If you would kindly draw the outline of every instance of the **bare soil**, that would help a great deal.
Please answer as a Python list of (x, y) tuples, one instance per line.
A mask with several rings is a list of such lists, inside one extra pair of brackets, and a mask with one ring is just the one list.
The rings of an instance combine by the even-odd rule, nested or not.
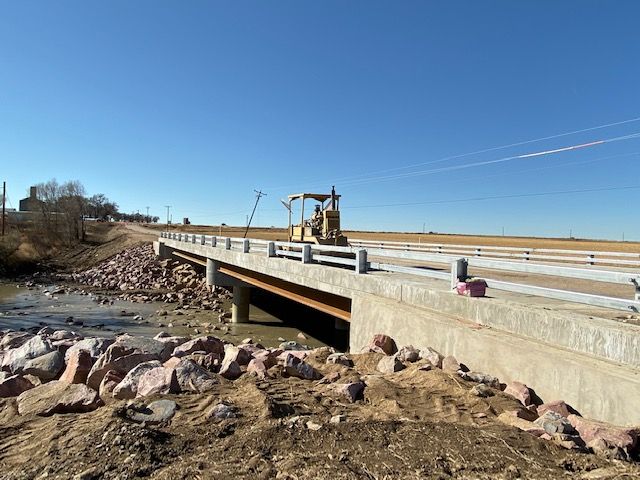
[[(615, 462), (588, 454), (570, 451), (498, 422), (495, 417), (503, 411), (521, 408), (517, 401), (500, 392), (493, 397), (482, 399), (468, 394), (472, 384), (439, 370), (421, 371), (414, 365), (399, 373), (382, 375), (373, 370), (381, 354), (355, 355), (357, 374), (338, 365), (324, 365), (322, 355), (309, 361), (324, 372), (337, 371), (346, 377), (364, 375), (367, 383), (363, 399), (350, 403), (332, 393), (329, 386), (293, 378), (258, 379), (245, 375), (234, 382), (223, 380), (216, 389), (206, 394), (164, 396), (173, 399), (179, 404), (178, 413), (168, 425), (157, 427), (134, 424), (121, 415), (125, 402), (112, 403), (91, 413), (60, 415), (45, 418), (16, 415), (14, 402), (5, 400), (0, 415), (0, 476), (3, 480), (34, 479), (128, 479), (132, 478), (175, 479), (277, 478), (286, 479), (383, 479), (408, 478), (441, 479), (544, 479), (571, 478), (594, 479), (639, 478), (640, 465)], [(238, 408), (238, 418), (219, 421), (209, 415), (209, 410), (222, 400)], [(329, 421), (333, 415), (345, 415), (346, 421), (334, 424)]]

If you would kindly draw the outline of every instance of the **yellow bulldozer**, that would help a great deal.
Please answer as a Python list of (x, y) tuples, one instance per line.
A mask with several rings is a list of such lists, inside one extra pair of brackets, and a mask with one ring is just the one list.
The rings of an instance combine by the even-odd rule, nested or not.
[[(302, 193), (289, 195), (287, 201), (281, 201), (289, 211), (288, 234), (290, 242), (298, 242), (325, 245), (348, 246), (347, 238), (342, 233), (340, 227), (340, 213), (339, 209), (340, 195), (335, 194), (335, 187), (332, 187), (331, 194)], [(305, 220), (305, 201), (310, 199), (317, 202), (311, 216)], [(300, 224), (292, 224), (292, 218), (298, 202), (300, 206)]]

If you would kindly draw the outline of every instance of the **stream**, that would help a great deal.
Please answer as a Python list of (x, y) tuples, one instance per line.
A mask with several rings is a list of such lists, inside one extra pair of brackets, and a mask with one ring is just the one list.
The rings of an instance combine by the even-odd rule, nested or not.
[[(332, 334), (328, 336), (327, 332), (333, 332), (332, 320), (327, 321), (317, 317), (316, 312), (306, 310), (296, 304), (283, 304), (281, 300), (270, 295), (258, 294), (250, 309), (250, 323), (219, 325), (216, 313), (200, 310), (174, 310), (174, 305), (161, 302), (135, 303), (109, 297), (114, 303), (104, 305), (95, 301), (96, 295), (75, 293), (55, 293), (65, 285), (50, 285), (30, 288), (14, 282), (0, 283), (0, 330), (31, 330), (35, 332), (44, 326), (75, 331), (85, 337), (90, 336), (108, 337), (123, 333), (152, 337), (162, 330), (174, 335), (188, 336), (210, 334), (237, 343), (248, 336), (268, 347), (278, 346), (283, 340), (294, 340), (313, 348), (334, 343)], [(157, 316), (158, 310), (168, 310), (168, 316)], [(209, 331), (207, 324), (219, 326), (217, 330)], [(298, 335), (303, 329), (305, 338), (301, 339)]]

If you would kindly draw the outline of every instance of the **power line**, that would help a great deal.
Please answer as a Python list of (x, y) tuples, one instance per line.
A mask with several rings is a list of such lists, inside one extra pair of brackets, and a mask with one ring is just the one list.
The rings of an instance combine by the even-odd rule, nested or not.
[[(444, 157), (434, 160), (396, 167), (373, 171), (362, 174), (329, 180), (322, 183), (343, 182), (359, 179), (365, 179), (377, 174), (401, 170), (439, 163), (465, 157), (529, 144), (563, 137), (597, 130), (636, 122), (640, 121), (640, 117), (635, 117), (630, 119), (567, 132), (518, 142), (479, 150), (471, 152)], [(294, 185), (286, 185), (284, 186), (272, 187), (273, 191), (291, 187)]]
[(550, 195), (560, 195), (580, 193), (587, 193), (607, 191), (615, 191), (636, 189), (640, 189), (640, 185), (629, 185), (631, 186), (603, 187), (588, 189), (580, 189), (540, 192), (536, 192), (519, 194), (497, 195), (493, 196), (475, 197), (419, 202), (415, 202), (387, 204), (352, 206), (342, 207), (342, 209), (361, 209), (372, 208), (395, 207), (416, 206), (420, 205), (439, 204), (455, 203), (475, 201), (481, 201), (512, 198), (535, 197)]
[(458, 165), (453, 165), (432, 169), (378, 177), (343, 183), (343, 186), (358, 186), (385, 181), (394, 180), (411, 177), (415, 177), (444, 172), (453, 171), (482, 166), (501, 163), (516, 160), (520, 160), (566, 152), (621, 141), (640, 138), (640, 131), (633, 134), (590, 142), (588, 143), (569, 146), (556, 149), (511, 156), (497, 159), (483, 161)]
[(635, 156), (640, 155), (640, 151), (611, 155), (603, 157), (599, 157), (594, 159), (576, 161), (572, 162), (557, 163), (540, 167), (522, 169), (514, 171), (504, 171), (492, 174), (479, 176), (477, 175), (468, 176), (463, 178), (457, 178), (453, 183), (459, 183), (471, 180), (475, 181), (490, 178), (512, 175), (518, 175), (524, 173), (548, 170), (570, 166), (583, 165), (616, 158)]

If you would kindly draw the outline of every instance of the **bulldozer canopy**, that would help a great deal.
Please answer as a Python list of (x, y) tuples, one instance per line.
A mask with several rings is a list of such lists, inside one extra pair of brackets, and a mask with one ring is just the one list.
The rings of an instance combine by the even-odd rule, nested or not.
[[(317, 201), (323, 202), (331, 199), (331, 194), (325, 194), (303, 193), (295, 194), (287, 196), (290, 202), (294, 200), (300, 199), (304, 200), (305, 199), (313, 199)], [(340, 199), (340, 195), (335, 195), (335, 199)]]

